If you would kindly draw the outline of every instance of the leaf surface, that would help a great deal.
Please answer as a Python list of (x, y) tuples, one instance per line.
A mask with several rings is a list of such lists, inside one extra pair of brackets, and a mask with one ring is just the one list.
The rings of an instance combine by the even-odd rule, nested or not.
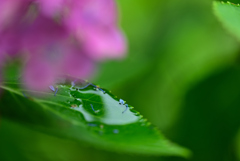
[[(115, 96), (105, 89), (102, 89), (92, 84), (88, 84), (80, 80), (75, 82), (73, 87), (71, 80), (65, 79), (61, 79), (57, 85), (45, 92), (25, 90), (18, 83), (13, 81), (4, 83), (1, 87), (3, 90), (3, 94), (0, 103), (0, 111), (4, 119), (12, 120), (37, 131), (43, 132), (58, 137), (75, 141), (84, 144), (107, 150), (129, 153), (151, 155), (173, 155), (186, 157), (189, 155), (189, 151), (181, 147), (170, 142), (153, 126), (136, 111), (134, 110), (132, 106), (127, 107), (125, 101), (124, 104), (119, 104), (119, 99)], [(88, 85), (85, 89), (80, 89), (87, 85)], [(59, 91), (55, 94), (56, 89)]]
[(222, 23), (225, 28), (240, 41), (240, 6), (239, 4), (235, 4), (228, 2), (227, 3), (223, 2), (214, 2), (214, 10), (215, 14)]

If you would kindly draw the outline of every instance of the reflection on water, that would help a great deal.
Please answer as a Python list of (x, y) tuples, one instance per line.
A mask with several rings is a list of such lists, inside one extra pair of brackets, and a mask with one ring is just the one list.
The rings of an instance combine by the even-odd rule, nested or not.
[[(119, 99), (108, 91), (88, 82), (80, 81), (77, 80), (72, 83), (71, 80), (66, 80), (57, 86), (61, 89), (59, 89), (59, 96), (64, 96), (60, 98), (59, 97), (58, 102), (67, 106), (73, 112), (79, 112), (84, 120), (86, 128), (95, 133), (101, 136), (109, 139), (113, 139), (117, 137), (118, 139), (122, 137), (126, 141), (131, 141), (139, 139), (136, 136), (140, 137), (145, 135), (144, 133), (148, 134), (151, 133), (155, 135), (149, 127), (150, 127), (146, 119), (143, 119), (141, 115), (136, 111), (132, 109), (133, 107), (127, 105), (126, 102), (121, 99)], [(135, 135), (134, 139), (130, 137), (127, 139), (129, 135)], [(58, 99), (55, 96), (54, 99)]]
[[(126, 105), (120, 105), (118, 101), (110, 96), (108, 93), (104, 94), (100, 91), (93, 90), (83, 91), (72, 90), (71, 93), (72, 94), (76, 95), (76, 91), (77, 93), (78, 91), (79, 95), (87, 95), (91, 94), (91, 98), (100, 98), (99, 102), (95, 102), (95, 100), (87, 99), (81, 99), (81, 97), (78, 97), (77, 101), (78, 100), (80, 104), (78, 107), (74, 108), (73, 109), (81, 112), (84, 116), (87, 122), (99, 122), (110, 125), (121, 125), (133, 123), (138, 121), (139, 117), (134, 113), (129, 110), (128, 110), (123, 113), (122, 111), (126, 110)], [(96, 111), (99, 111), (99, 114), (102, 110), (103, 115), (98, 116)], [(94, 110), (91, 108), (91, 104), (93, 106)]]

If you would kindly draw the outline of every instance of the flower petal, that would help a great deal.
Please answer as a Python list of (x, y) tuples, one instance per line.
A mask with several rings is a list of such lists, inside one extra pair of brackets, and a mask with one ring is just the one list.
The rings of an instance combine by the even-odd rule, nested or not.
[(64, 9), (63, 8), (65, 5), (64, 0), (36, 0), (37, 4), (39, 4), (39, 5), (41, 12), (47, 16), (52, 17), (57, 16), (55, 15), (59, 14), (60, 11)]
[(63, 73), (71, 76), (80, 78), (85, 79), (93, 72), (94, 68), (94, 63), (89, 59), (82, 54), (84, 53), (76, 53), (79, 51), (72, 51), (65, 55), (65, 57), (61, 67), (61, 70)]
[(120, 58), (125, 55), (126, 47), (125, 39), (121, 32), (118, 28), (116, 23), (117, 19), (116, 8), (115, 1), (111, 0), (83, 0), (78, 2), (75, 6), (70, 9), (72, 9), (69, 14), (65, 19), (65, 23), (71, 32), (73, 32), (80, 44), (82, 44), (89, 56), (95, 60), (102, 60), (108, 58)]
[(100, 28), (90, 28), (90, 27), (84, 31), (86, 32), (84, 33), (80, 33), (83, 38), (84, 36), (84, 40), (83, 42), (87, 51), (88, 51), (91, 58), (99, 61), (100, 60), (111, 58), (121, 58), (125, 56), (126, 51), (126, 47), (125, 38), (124, 38), (122, 33), (117, 29), (113, 28), (107, 30), (103, 30)]
[(51, 64), (47, 63), (47, 62), (37, 58), (38, 57), (32, 57), (28, 62), (25, 67), (23, 73), (23, 80), (27, 87), (28, 88), (35, 90), (45, 90), (47, 89), (49, 85), (53, 84), (56, 74), (54, 69)]
[(7, 25), (13, 21), (14, 21), (17, 16), (21, 15), (22, 9), (31, 1), (27, 0), (1, 0), (0, 3), (0, 31)]

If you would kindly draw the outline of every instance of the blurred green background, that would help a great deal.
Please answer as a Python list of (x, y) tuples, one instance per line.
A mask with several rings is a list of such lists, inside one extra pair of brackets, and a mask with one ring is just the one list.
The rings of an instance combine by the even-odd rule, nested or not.
[[(211, 161), (240, 160), (240, 67), (240, 43), (224, 29), (214, 14), (211, 0), (170, 0), (166, 1), (158, 0), (117, 0), (120, 11), (121, 25), (127, 37), (129, 45), (129, 52), (127, 58), (121, 61), (111, 61), (102, 63), (93, 81), (101, 86), (109, 89), (119, 97), (125, 100), (143, 114), (150, 122), (159, 127), (164, 134), (171, 140), (192, 150), (193, 154), (191, 160)], [(178, 158), (148, 158), (155, 160), (185, 160)], [(232, 3), (240, 3), (236, 0)]]
[[(146, 118), (160, 129), (166, 137), (172, 141), (188, 148), (194, 153), (189, 160), (196, 161), (240, 161), (240, 44), (221, 24), (213, 13), (212, 0), (169, 0), (165, 1), (159, 0), (117, 0), (120, 12), (120, 24), (127, 37), (129, 49), (128, 56), (124, 60), (107, 61), (100, 64), (98, 69), (91, 81), (98, 84), (102, 87), (108, 89), (131, 105)], [(187, 160), (179, 157), (165, 157), (139, 156), (108, 152), (90, 147), (84, 148), (73, 142), (64, 140), (28, 129), (24, 129), (17, 124), (10, 122), (1, 125), (1, 137), (14, 138), (10, 140), (6, 139), (3, 144), (7, 145), (0, 155), (11, 156), (8, 160), (15, 160), (23, 155), (29, 160), (66, 160), (70, 161), (75, 160), (115, 160), (170, 161)], [(240, 3), (240, 0), (234, 0), (233, 3)], [(16, 137), (16, 131), (20, 131)]]

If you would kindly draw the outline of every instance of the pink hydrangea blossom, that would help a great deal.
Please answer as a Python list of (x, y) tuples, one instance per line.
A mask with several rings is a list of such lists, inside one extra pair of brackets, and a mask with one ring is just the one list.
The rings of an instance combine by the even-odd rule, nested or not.
[(26, 64), (23, 71), (22, 79), (29, 88), (39, 89), (43, 89), (53, 83), (57, 75), (62, 74), (66, 74), (77, 77), (84, 78), (88, 77), (90, 73), (94, 70), (95, 62), (111, 58), (119, 58), (123, 57), (126, 51), (126, 46), (124, 37), (117, 24), (117, 12), (114, 0), (0, 0), (0, 64), (6, 55), (13, 56), (21, 54), (27, 55)]

